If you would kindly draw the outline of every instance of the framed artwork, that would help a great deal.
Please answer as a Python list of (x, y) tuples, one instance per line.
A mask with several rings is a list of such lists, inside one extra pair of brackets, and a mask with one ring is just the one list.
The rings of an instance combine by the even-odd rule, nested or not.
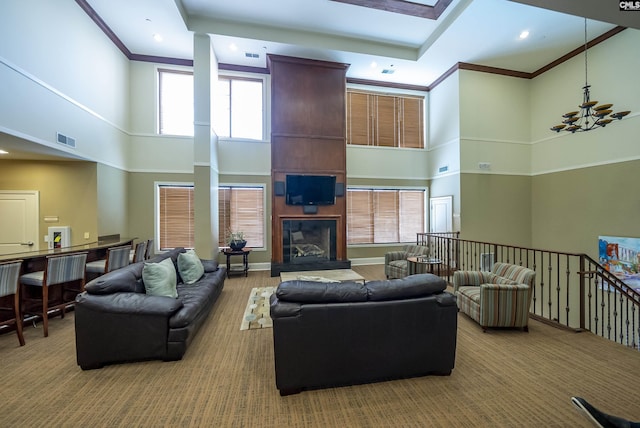
[(629, 286), (640, 292), (640, 238), (605, 236), (599, 236), (599, 263)]

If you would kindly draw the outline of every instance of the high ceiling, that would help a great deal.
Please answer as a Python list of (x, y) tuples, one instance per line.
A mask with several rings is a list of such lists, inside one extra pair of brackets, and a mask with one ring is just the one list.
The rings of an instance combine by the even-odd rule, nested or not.
[[(347, 78), (423, 86), (430, 85), (458, 62), (462, 62), (529, 73), (534, 72), (584, 44), (584, 17), (588, 18), (588, 38), (592, 39), (619, 25), (640, 29), (640, 13), (619, 11), (618, 2), (595, 0), (415, 0), (410, 2), (397, 0), (78, 0), (89, 5), (133, 56), (149, 56), (193, 60), (193, 33), (209, 34), (219, 63), (264, 68), (267, 54), (274, 54), (332, 61), (350, 64)], [(435, 19), (394, 12), (396, 7), (404, 7), (416, 15), (434, 15)], [(519, 38), (523, 31), (529, 31), (528, 38)], [(154, 41), (154, 34), (160, 34), (162, 41)], [(376, 4), (378, 8), (360, 6)]]
[[(396, 0), (230, 0), (86, 0), (131, 52), (135, 54), (187, 59), (193, 59), (193, 32), (209, 34), (220, 63), (258, 67), (266, 67), (266, 53), (285, 55), (349, 63), (347, 77), (427, 86), (458, 62), (464, 62), (532, 73), (583, 44), (584, 16), (604, 18), (588, 21), (590, 39), (611, 29), (624, 19), (627, 26), (638, 20), (633, 13), (619, 11), (618, 2), (604, 2), (600, 0), (562, 1), (537, 1), (559, 8), (578, 7), (577, 16), (528, 5), (531, 1), (483, 0), (433, 0), (408, 2)], [(413, 4), (415, 12), (428, 11), (433, 5), (446, 7), (436, 20), (361, 6), (353, 3), (378, 4), (389, 10), (396, 4)], [(154, 33), (162, 35), (163, 40), (157, 43), (153, 38)], [(526, 30), (530, 35), (524, 40), (518, 36)], [(393, 69), (394, 73), (381, 73)]]

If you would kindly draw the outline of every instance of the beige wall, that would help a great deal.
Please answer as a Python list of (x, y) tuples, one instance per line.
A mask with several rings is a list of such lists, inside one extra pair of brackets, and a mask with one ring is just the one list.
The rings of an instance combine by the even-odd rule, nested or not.
[(597, 240), (599, 235), (640, 237), (640, 226), (636, 218), (639, 207), (637, 190), (640, 179), (640, 146), (637, 141), (640, 130), (640, 85), (629, 76), (636, 76), (640, 71), (640, 55), (636, 55), (640, 44), (640, 30), (627, 29), (589, 50), (589, 81), (592, 99), (614, 104), (613, 111), (630, 110), (631, 114), (621, 121), (609, 124), (606, 128), (576, 134), (566, 133), (557, 134), (548, 130), (550, 126), (560, 123), (561, 115), (581, 101), (584, 72), (584, 57), (580, 55), (539, 76), (532, 80), (532, 108), (531, 123), (533, 144), (531, 157), (532, 173), (532, 246), (570, 252), (583, 252), (597, 259)]
[(597, 260), (598, 236), (602, 235), (630, 237), (640, 237), (640, 224), (637, 219), (640, 203), (637, 190), (640, 179), (640, 160), (632, 161), (537, 176), (532, 180), (532, 243), (533, 247), (572, 252), (583, 252)]
[[(71, 245), (79, 245), (97, 241), (98, 232), (97, 195), (97, 173), (96, 164), (91, 162), (80, 162), (0, 161), (0, 190), (38, 190), (40, 198), (40, 248), (46, 248), (44, 237), (49, 226), (71, 226)], [(55, 223), (44, 223), (44, 216), (57, 216), (59, 221)], [(89, 232), (89, 239), (84, 238), (84, 232)]]
[(532, 206), (531, 177), (485, 174), (474, 174), (464, 173), (460, 175), (461, 201), (461, 237), (465, 239), (525, 246), (531, 246), (531, 210)]

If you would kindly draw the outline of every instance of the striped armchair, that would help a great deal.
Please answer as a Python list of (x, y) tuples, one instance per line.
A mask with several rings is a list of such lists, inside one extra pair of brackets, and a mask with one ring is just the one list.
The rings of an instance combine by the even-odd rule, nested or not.
[(453, 278), (454, 294), (456, 295), (459, 309), (480, 324), (484, 331), (488, 327), (518, 327), (528, 332), (528, 321), (532, 295), (532, 291), (535, 281), (535, 271), (524, 267), (505, 263), (494, 263), (491, 272), (477, 271), (455, 271)]
[(407, 258), (415, 256), (429, 256), (429, 247), (421, 245), (407, 245), (400, 251), (396, 251), (385, 253), (385, 274), (388, 279), (401, 278), (408, 276), (408, 265)]

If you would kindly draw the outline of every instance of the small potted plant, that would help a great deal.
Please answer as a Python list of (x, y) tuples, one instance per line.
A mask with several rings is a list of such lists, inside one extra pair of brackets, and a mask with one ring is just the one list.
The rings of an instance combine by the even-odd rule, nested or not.
[(230, 231), (229, 234), (229, 246), (232, 250), (237, 251), (243, 249), (246, 245), (246, 241), (244, 238), (244, 233), (240, 231)]

